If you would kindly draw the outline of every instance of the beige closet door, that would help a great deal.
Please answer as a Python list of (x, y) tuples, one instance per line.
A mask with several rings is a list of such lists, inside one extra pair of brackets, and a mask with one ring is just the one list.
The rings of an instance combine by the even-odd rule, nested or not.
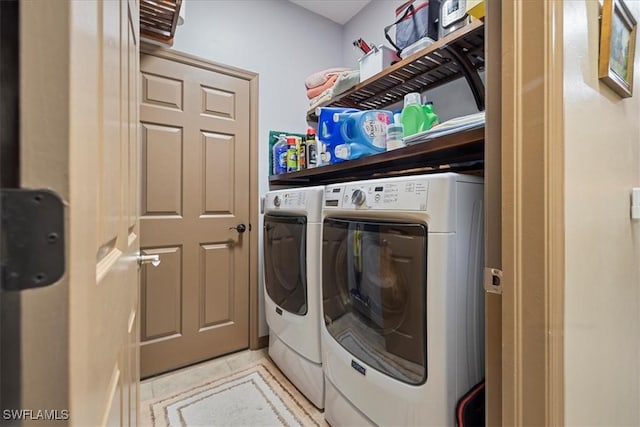
[(249, 347), (249, 236), (249, 190), (250, 84), (248, 80), (198, 60), (179, 54), (147, 49), (141, 58), (142, 207), (141, 243), (144, 254), (158, 254), (162, 262), (158, 268), (145, 268), (142, 274), (142, 326), (141, 368), (143, 377)]
[[(64, 199), (66, 207), (66, 271), (62, 280), (48, 287), (25, 292), (22, 296), (22, 408), (67, 410), (70, 426), (137, 425), (139, 378), (139, 270), (136, 257), (139, 246), (139, 220), (138, 193), (139, 182), (138, 99), (138, 6), (136, 1), (21, 1), (21, 179), (23, 187), (53, 189)], [(49, 425), (53, 422), (32, 420), (25, 424)]]

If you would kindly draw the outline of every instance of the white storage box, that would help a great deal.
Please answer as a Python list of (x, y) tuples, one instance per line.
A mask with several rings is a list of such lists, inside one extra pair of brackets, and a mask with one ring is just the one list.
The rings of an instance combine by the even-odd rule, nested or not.
[(400, 59), (397, 55), (395, 51), (385, 46), (378, 47), (375, 47), (369, 52), (359, 59), (360, 78), (360, 82), (364, 81), (376, 74), (380, 72), (385, 68), (391, 65), (391, 63)]
[(402, 50), (401, 55), (403, 59), (408, 57), (434, 43), (432, 39), (428, 37), (423, 37), (414, 43), (408, 46)]

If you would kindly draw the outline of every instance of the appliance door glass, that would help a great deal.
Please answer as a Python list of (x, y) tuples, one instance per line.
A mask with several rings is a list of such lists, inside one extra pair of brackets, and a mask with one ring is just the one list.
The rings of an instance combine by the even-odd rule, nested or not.
[(307, 225), (306, 216), (284, 216), (264, 214), (264, 268), (266, 292), (274, 303), (284, 310), (297, 315), (305, 315), (307, 311), (306, 237)]
[(324, 319), (329, 333), (348, 351), (370, 367), (401, 381), (411, 384), (423, 384), (426, 380), (426, 289), (427, 225), (419, 224), (333, 218), (326, 218), (323, 223), (322, 280)]

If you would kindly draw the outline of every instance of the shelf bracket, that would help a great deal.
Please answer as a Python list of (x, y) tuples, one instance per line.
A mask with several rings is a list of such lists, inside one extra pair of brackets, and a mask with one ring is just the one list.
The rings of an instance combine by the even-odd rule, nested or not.
[(447, 45), (442, 48), (449, 53), (460, 66), (462, 72), (469, 85), (475, 100), (478, 110), (483, 112), (485, 109), (485, 88), (479, 74), (470, 61), (465, 53), (458, 47)]

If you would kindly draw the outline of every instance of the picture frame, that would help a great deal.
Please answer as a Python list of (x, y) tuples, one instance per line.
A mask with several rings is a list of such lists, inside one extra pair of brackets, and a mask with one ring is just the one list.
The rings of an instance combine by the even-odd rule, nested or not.
[(602, 17), (600, 31), (600, 43), (598, 75), (599, 79), (623, 98), (631, 97), (633, 93), (633, 77), (637, 23), (623, 0), (603, 0)]

